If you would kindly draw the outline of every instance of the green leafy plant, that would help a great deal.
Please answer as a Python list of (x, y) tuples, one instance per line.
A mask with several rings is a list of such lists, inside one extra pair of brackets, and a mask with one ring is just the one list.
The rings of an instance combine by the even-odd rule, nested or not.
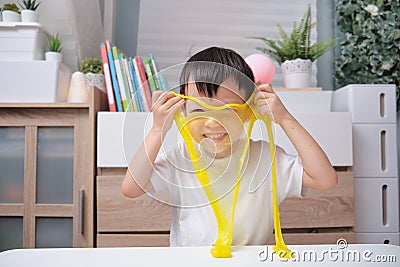
[(21, 4), (20, 2), (19, 5), (22, 9), (27, 10), (32, 10), (34, 11), (39, 7), (40, 3), (41, 2), (36, 2), (36, 0), (23, 0)]
[(6, 3), (8, 4), (4, 4), (2, 9), (0, 10), (4, 11), (8, 10), (9, 11), (13, 11), (17, 13), (20, 13), (20, 10), (16, 4), (12, 3)]
[(85, 57), (80, 63), (78, 68), (79, 70), (80, 71), (85, 74), (87, 73), (102, 74), (103, 72), (102, 60), (99, 58), (89, 57)]
[(49, 38), (48, 43), (48, 50), (51, 52), (55, 52), (60, 53), (62, 51), (62, 47), (61, 46), (62, 42), (60, 38), (58, 33), (56, 34), (54, 34)]
[(338, 16), (337, 23), (339, 27), (339, 36), (340, 54), (336, 60), (336, 72), (335, 74), (337, 86), (341, 87), (347, 84), (375, 84), (379, 83), (388, 84), (395, 84), (397, 88), (397, 105), (398, 111), (400, 106), (399, 99), (400, 73), (400, 30), (399, 26), (400, 16), (400, 2), (397, 0), (371, 0), (367, 1), (359, 0), (338, 0), (336, 8)]
[(317, 22), (311, 22), (311, 6), (309, 5), (304, 15), (299, 23), (294, 22), (292, 32), (289, 34), (284, 31), (280, 24), (277, 24), (281, 40), (276, 40), (263, 37), (248, 37), (254, 39), (259, 39), (265, 43), (266, 47), (257, 47), (256, 49), (268, 55), (280, 64), (287, 60), (294, 60), (298, 58), (311, 60), (312, 62), (329, 50), (335, 45), (335, 40), (333, 39), (320, 43), (311, 44), (311, 29), (316, 26)]

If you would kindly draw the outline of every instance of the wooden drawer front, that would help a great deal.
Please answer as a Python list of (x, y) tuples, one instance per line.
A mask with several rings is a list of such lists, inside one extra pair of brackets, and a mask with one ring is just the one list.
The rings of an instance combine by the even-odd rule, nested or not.
[(339, 179), (338, 185), (336, 187), (326, 190), (310, 190), (305, 199), (293, 198), (286, 199), (280, 206), (281, 224), (282, 229), (307, 228), (347, 227), (354, 227), (354, 177), (353, 172), (337, 172)]
[(97, 247), (162, 247), (169, 246), (169, 234), (97, 234)]
[[(354, 232), (333, 232), (331, 233), (291, 233), (283, 234), (283, 239), (287, 245), (305, 245), (328, 244), (337, 244), (338, 239), (344, 239), (349, 243), (355, 244), (355, 236)], [(271, 238), (267, 244), (271, 245), (275, 244), (275, 240)]]
[(121, 183), (124, 176), (97, 176), (97, 232), (139, 232), (143, 231), (150, 232), (167, 232), (170, 230), (171, 216), (171, 209), (170, 207), (155, 200), (146, 195), (134, 199), (130, 199), (123, 196), (121, 190)]

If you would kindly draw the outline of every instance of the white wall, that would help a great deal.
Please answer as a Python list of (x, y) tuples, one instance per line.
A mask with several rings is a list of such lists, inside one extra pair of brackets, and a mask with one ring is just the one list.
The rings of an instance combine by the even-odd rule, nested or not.
[[(189, 56), (208, 46), (221, 46), (234, 49), (244, 57), (257, 52), (256, 47), (262, 45), (261, 41), (245, 38), (249, 36), (263, 36), (273, 38), (278, 38), (277, 22), (286, 29), (291, 30), (294, 21), (299, 21), (306, 10), (308, 3), (311, 3), (313, 22), (316, 18), (316, 0), (299, 1), (295, 0), (278, 1), (274, 0), (251, 0), (243, 1), (221, 0), (170, 0), (166, 1), (150, 0), (141, 0), (140, 5), (137, 55), (145, 56), (149, 53), (153, 53), (161, 69), (185, 62)], [(282, 81), (280, 68), (276, 66), (277, 74), (272, 84), (276, 87), (282, 87)], [(316, 86), (316, 67), (314, 63), (312, 84)], [(316, 29), (314, 29), (312, 38), (316, 41)]]
[[(99, 42), (104, 40), (100, 11), (99, 0), (40, 0), (41, 4), (37, 10), (39, 14), (39, 22), (50, 34), (59, 33), (63, 43), (63, 62), (74, 70), (76, 70), (80, 60), (84, 57), (91, 57), (93, 56), (100, 57), (99, 46)], [(0, 0), (0, 6), (6, 3), (19, 1)]]

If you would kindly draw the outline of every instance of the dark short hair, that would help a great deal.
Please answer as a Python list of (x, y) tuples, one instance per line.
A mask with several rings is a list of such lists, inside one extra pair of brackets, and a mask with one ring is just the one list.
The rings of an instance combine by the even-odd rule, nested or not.
[(233, 78), (237, 82), (239, 89), (245, 92), (246, 101), (250, 97), (253, 92), (255, 87), (254, 82), (254, 76), (252, 70), (242, 57), (233, 50), (219, 47), (210, 47), (199, 52), (194, 55), (188, 60), (183, 68), (180, 79), (180, 93), (184, 95), (191, 76), (196, 85), (198, 92), (204, 94), (208, 97), (213, 97), (217, 92), (218, 88), (223, 82), (229, 78)]

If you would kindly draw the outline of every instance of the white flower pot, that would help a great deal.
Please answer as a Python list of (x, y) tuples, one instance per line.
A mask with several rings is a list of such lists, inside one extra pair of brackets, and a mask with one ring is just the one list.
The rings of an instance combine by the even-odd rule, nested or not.
[(50, 51), (45, 53), (45, 59), (48, 61), (62, 62), (62, 55), (61, 53), (53, 52)]
[(82, 72), (76, 71), (78, 72), (73, 73), (71, 79), (67, 101), (71, 103), (83, 103), (87, 102), (89, 97), (88, 92), (86, 86), (84, 75)]
[(21, 17), (19, 13), (13, 11), (7, 10), (3, 11), (2, 12), (3, 18), (3, 22), (19, 22), (21, 21)]
[(36, 11), (32, 10), (22, 10), (21, 13), (21, 18), (22, 22), (38, 22), (38, 13)]
[(283, 86), (286, 88), (306, 88), (311, 87), (311, 70), (312, 64), (311, 60), (298, 59), (292, 60), (287, 60), (281, 64), (281, 68), (283, 76)]

